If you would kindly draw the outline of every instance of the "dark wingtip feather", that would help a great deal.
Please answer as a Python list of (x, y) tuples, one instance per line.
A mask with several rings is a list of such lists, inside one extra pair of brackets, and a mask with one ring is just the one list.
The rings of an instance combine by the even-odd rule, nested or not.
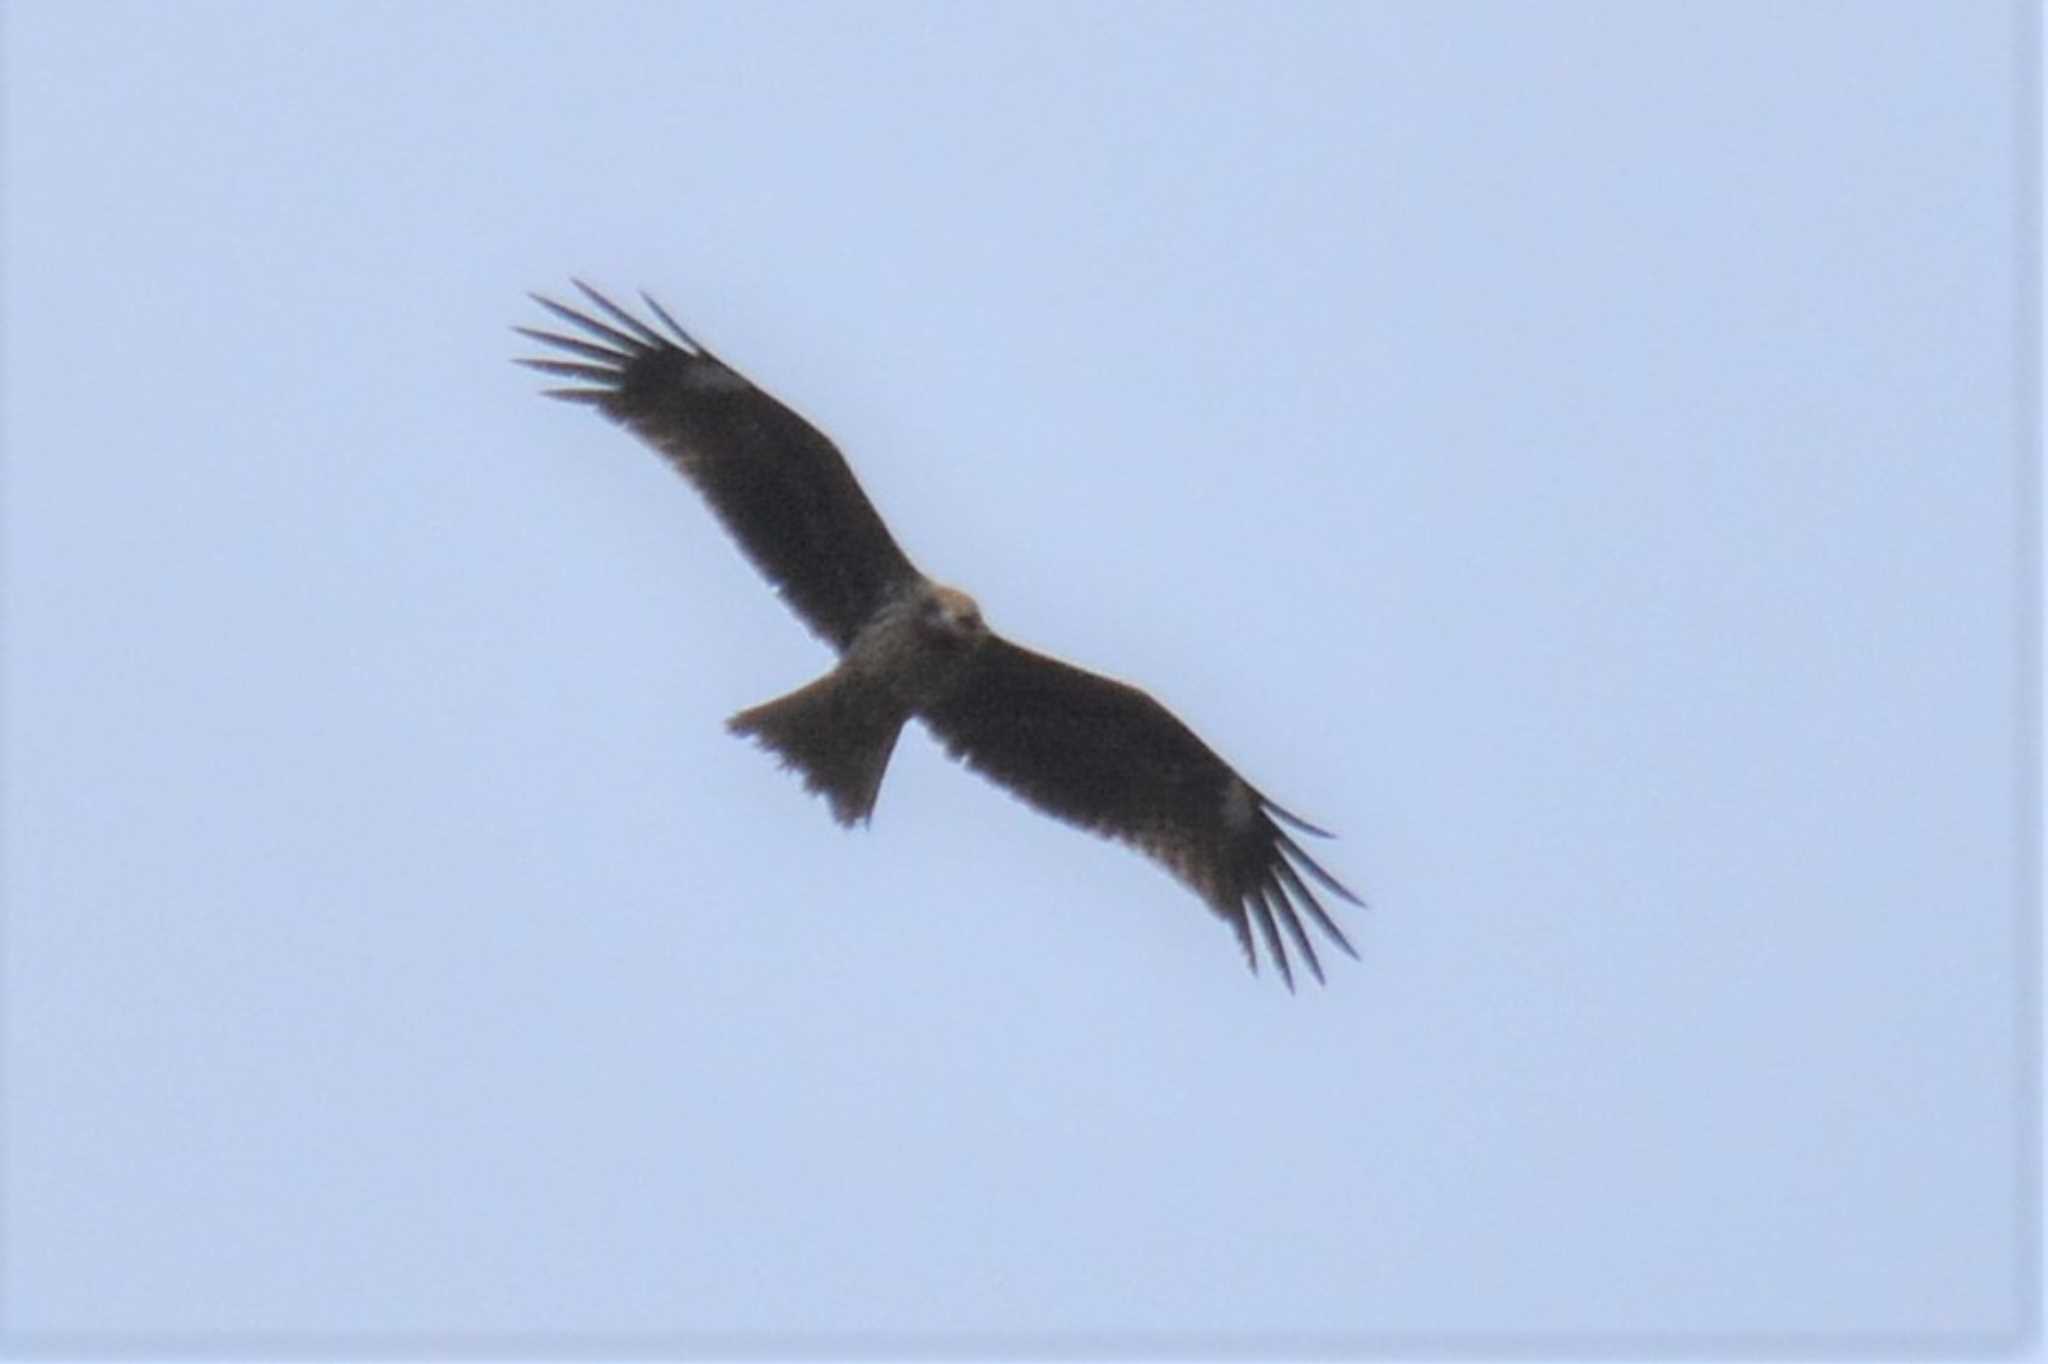
[(572, 277), (572, 283), (595, 305), (650, 346), (657, 348), (669, 348), (672, 343), (648, 326), (645, 322), (629, 313), (583, 281)]
[(1271, 909), (1262, 896), (1254, 892), (1245, 896), (1245, 901), (1257, 919), (1270, 956), (1290, 992), (1294, 993), (1295, 987), (1291, 967)]
[(535, 328), (516, 325), (511, 329), (527, 338), (622, 368), (634, 358), (631, 353), (599, 345), (585, 340)]
[(1274, 833), (1277, 844), (1332, 893), (1360, 908), (1369, 908), (1366, 902), (1346, 887), (1322, 867), (1291, 838), (1283, 832), (1276, 829)]
[(1324, 908), (1313, 892), (1284, 859), (1276, 859), (1273, 875), (1283, 883), (1296, 901), (1308, 910), (1319, 926), (1339, 947), (1355, 960), (1360, 956), (1346, 935)]
[(1305, 820), (1260, 794), (1258, 801), (1267, 812), (1275, 815), (1300, 832), (1327, 839), (1334, 838), (1334, 834)]
[(686, 348), (694, 352), (708, 355), (709, 353), (699, 342), (668, 313), (666, 309), (643, 289), (639, 295), (645, 303), (664, 324), (669, 327)]
[[(545, 309), (582, 330), (611, 342), (622, 349), (629, 356), (636, 356), (650, 349), (648, 343), (577, 310), (538, 293), (530, 293), (529, 297)], [(578, 283), (579, 288), (588, 288)]]
[(1269, 902), (1275, 916), (1288, 933), (1301, 953), (1318, 984), (1327, 983), (1313, 944), (1304, 929), (1294, 906), (1276, 883), (1260, 887), (1258, 893)]
[(517, 358), (515, 363), (537, 371), (561, 377), (587, 379), (604, 383), (615, 382), (619, 372), (609, 368), (577, 362), (530, 358)]
[(1231, 925), (1246, 959), (1248, 968), (1253, 975), (1258, 975), (1258, 962), (1247, 910), (1241, 904), (1227, 911), (1224, 916)]

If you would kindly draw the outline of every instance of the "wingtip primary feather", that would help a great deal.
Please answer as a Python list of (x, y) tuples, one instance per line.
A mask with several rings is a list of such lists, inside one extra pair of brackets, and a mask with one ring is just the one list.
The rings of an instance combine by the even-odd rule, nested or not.
[(1339, 947), (1355, 960), (1359, 959), (1359, 954), (1346, 935), (1322, 905), (1313, 892), (1285, 860), (1277, 860), (1273, 872), (1277, 880), (1283, 883), (1293, 899), (1308, 910), (1319, 926)]
[(1369, 904), (1340, 882), (1311, 857), (1298, 843), (1283, 832), (1276, 829), (1274, 833), (1277, 845), (1304, 869), (1332, 893), (1361, 909), (1370, 909)]
[(672, 343), (645, 323), (613, 302), (607, 297), (580, 279), (572, 278), (572, 283), (592, 303), (650, 346), (660, 349), (669, 347)]
[(1241, 903), (1232, 908), (1226, 910), (1224, 916), (1231, 926), (1246, 960), (1248, 970), (1255, 976), (1259, 974), (1258, 961), (1249, 920), (1249, 911)]
[[(629, 356), (637, 356), (649, 350), (651, 345), (636, 336), (620, 330), (576, 309), (538, 293), (530, 293), (529, 298), (559, 318), (590, 334), (611, 342)], [(577, 283), (579, 288), (588, 289), (579, 281), (571, 281)]]
[(1255, 893), (1246, 895), (1245, 901), (1257, 921), (1270, 957), (1291, 994), (1295, 991), (1293, 974), (1271, 909), (1262, 896)]
[(582, 339), (523, 325), (516, 325), (511, 329), (526, 338), (620, 367), (629, 363), (633, 358), (631, 353), (593, 343)]
[(514, 362), (525, 367), (544, 373), (561, 377), (584, 379), (609, 384), (617, 383), (618, 371), (610, 368), (578, 362), (533, 358), (517, 358)]
[(1326, 980), (1313, 944), (1303, 927), (1294, 905), (1277, 884), (1259, 887), (1259, 893), (1269, 902), (1278, 921), (1288, 932), (1319, 985), (1327, 985)]
[(1257, 798), (1261, 806), (1268, 812), (1275, 815), (1298, 831), (1330, 840), (1336, 836), (1329, 831), (1309, 822), (1260, 794)]
[(645, 290), (640, 290), (640, 297), (662, 322), (667, 325), (685, 348), (695, 353), (709, 356), (710, 352), (670, 315), (666, 309)]
[(612, 397), (610, 391), (556, 387), (541, 390), (542, 396), (562, 401), (600, 407), (604, 407)]

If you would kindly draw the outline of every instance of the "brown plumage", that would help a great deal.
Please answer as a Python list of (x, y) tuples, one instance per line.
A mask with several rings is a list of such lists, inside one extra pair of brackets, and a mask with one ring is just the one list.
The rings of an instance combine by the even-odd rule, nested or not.
[(841, 655), (832, 672), (781, 698), (738, 713), (727, 724), (777, 754), (848, 825), (868, 820), (903, 723), (915, 715), (959, 759), (1050, 815), (1132, 846), (1163, 864), (1233, 928), (1252, 970), (1258, 969), (1253, 922), (1290, 990), (1294, 981), (1282, 929), (1319, 981), (1324, 975), (1302, 913), (1349, 955), (1357, 954), (1303, 876), (1354, 905), (1360, 901), (1313, 860), (1280, 824), (1325, 837), (1253, 788), (1167, 709), (1140, 690), (1022, 648), (989, 631), (970, 596), (925, 578), (900, 550), (838, 451), (823, 434), (705, 350), (652, 299), (641, 295), (669, 336), (577, 281), (599, 317), (535, 294), (535, 301), (583, 335), (514, 328), (572, 358), (523, 359), (519, 363), (574, 382), (548, 394), (594, 407), (650, 444), (691, 480), (753, 563), (808, 625)]

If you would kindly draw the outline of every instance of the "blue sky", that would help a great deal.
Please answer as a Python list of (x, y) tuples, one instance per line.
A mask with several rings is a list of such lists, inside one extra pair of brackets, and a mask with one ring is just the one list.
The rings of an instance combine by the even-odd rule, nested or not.
[[(2021, 442), (2016, 13), (2011, 4), (1478, 4), (1347, 7), (14, 5), (5, 12), (4, 653), (4, 1328), (19, 1347), (579, 1348), (954, 1343), (1495, 1348), (1692, 1339), (1977, 1342), (2018, 1322), (2021, 882)], [(1246, 974), (1228, 930), (1153, 865), (1035, 815), (907, 733), (869, 830), (852, 834), (721, 721), (829, 666), (670, 469), (586, 411), (541, 401), (509, 329), (574, 273), (622, 294), (644, 286), (721, 354), (830, 432), (919, 566), (974, 593), (998, 631), (1153, 691), (1274, 798), (1342, 835), (1324, 860), (1373, 903), (1342, 917), (1362, 953), (1298, 996)]]

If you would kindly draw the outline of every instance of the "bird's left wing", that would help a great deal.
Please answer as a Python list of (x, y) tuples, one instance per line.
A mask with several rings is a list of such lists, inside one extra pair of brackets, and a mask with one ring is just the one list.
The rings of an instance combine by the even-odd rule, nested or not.
[(806, 623), (841, 651), (891, 592), (918, 578), (836, 447), (822, 433), (697, 344), (652, 298), (642, 298), (674, 335), (664, 335), (577, 280), (575, 284), (604, 319), (536, 294), (538, 304), (587, 335), (581, 337), (517, 326), (515, 330), (562, 353), (555, 358), (520, 360), (531, 368), (574, 382), (548, 391), (552, 397), (590, 405), (638, 435), (690, 478), (750, 559)]
[(1251, 924), (1256, 919), (1270, 956), (1291, 989), (1294, 981), (1280, 930), (1283, 926), (1319, 981), (1323, 971), (1299, 916), (1304, 912), (1346, 953), (1357, 954), (1301, 874), (1355, 905), (1358, 899), (1326, 872), (1273, 820), (1275, 815), (1305, 831), (1321, 834), (1266, 800), (1165, 707), (1136, 688), (1076, 668), (993, 636), (986, 640), (957, 690), (921, 716), (951, 753), (1048, 814), (1126, 843), (1161, 862), (1232, 926), (1251, 966), (1258, 969)]

